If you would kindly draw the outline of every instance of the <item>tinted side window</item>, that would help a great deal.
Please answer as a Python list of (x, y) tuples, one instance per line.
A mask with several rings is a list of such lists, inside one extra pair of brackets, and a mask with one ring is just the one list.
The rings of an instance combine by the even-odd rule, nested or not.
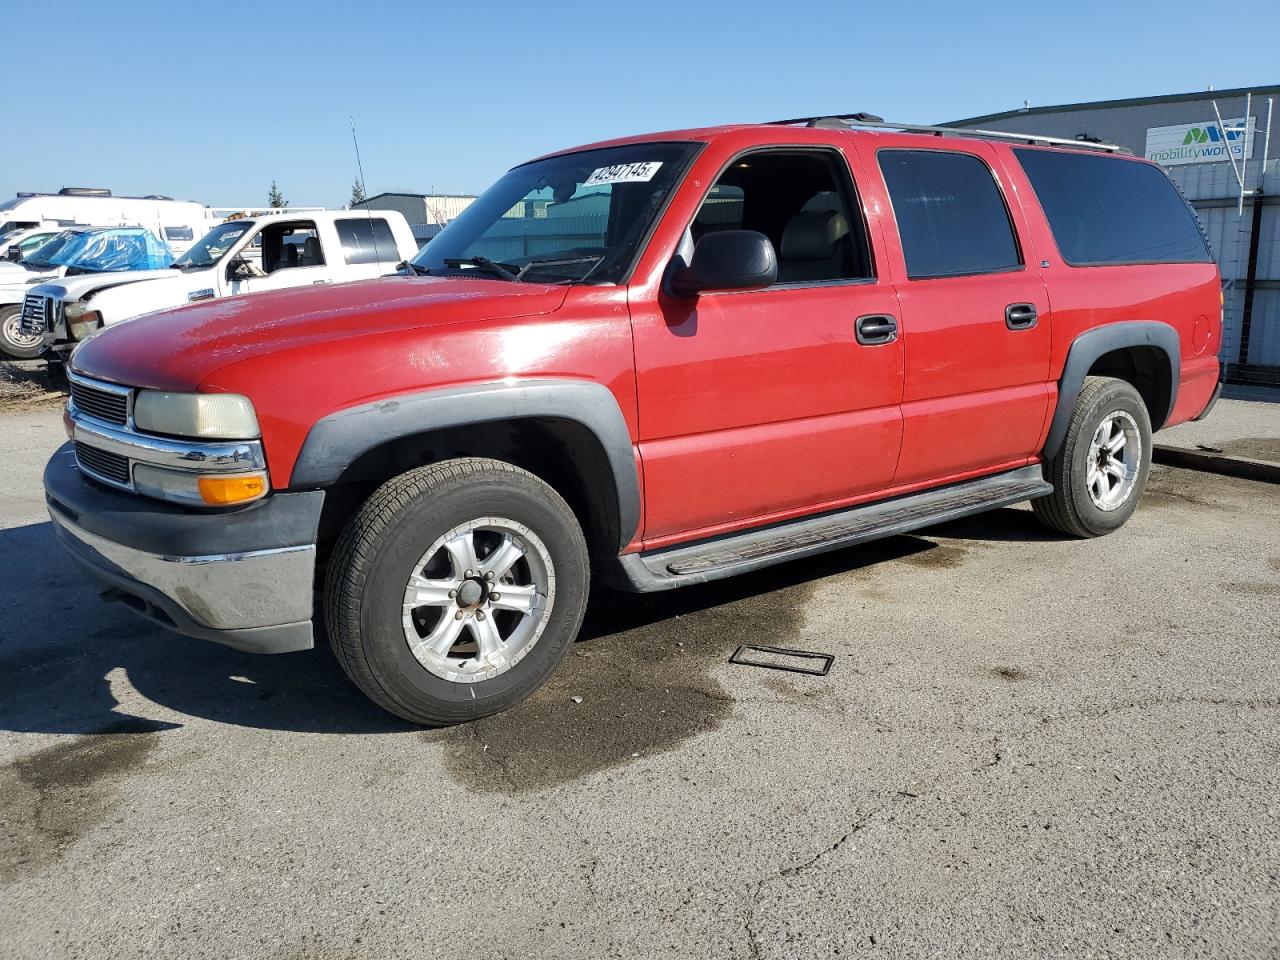
[(976, 157), (967, 154), (932, 151), (887, 150), (879, 152), (879, 161), (890, 195), (904, 250), (909, 277), (916, 279), (986, 273), (1019, 267), (1022, 262), (1004, 201), (988, 167)]
[(190, 241), (194, 239), (194, 232), (192, 227), (188, 226), (165, 226), (164, 231), (165, 239), (173, 241)]
[(1205, 262), (1211, 260), (1205, 240), (1191, 210), (1166, 175), (1153, 165), (1111, 157), (1045, 150), (1015, 149), (1016, 156), (1031, 181), (1063, 259), (1073, 265), (1168, 262)]
[(396, 243), (386, 219), (366, 218), (338, 219), (335, 224), (347, 265), (355, 265), (385, 261), (390, 262), (399, 259)]

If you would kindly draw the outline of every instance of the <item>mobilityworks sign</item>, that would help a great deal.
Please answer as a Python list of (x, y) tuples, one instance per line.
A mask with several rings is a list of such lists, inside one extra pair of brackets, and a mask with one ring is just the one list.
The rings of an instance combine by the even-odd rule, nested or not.
[[(1222, 127), (1214, 120), (1197, 123), (1149, 128), (1147, 132), (1145, 154), (1146, 158), (1167, 165), (1172, 165), (1229, 161), (1233, 155), (1237, 160), (1246, 158), (1246, 129), (1243, 117), (1225, 120)], [(1256, 136), (1256, 117), (1251, 117), (1247, 156), (1252, 157)]]

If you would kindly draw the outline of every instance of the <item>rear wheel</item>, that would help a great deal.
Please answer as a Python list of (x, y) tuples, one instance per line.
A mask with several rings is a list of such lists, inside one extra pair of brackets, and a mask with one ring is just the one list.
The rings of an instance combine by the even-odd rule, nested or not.
[(1047, 465), (1048, 478), (1055, 488), (1053, 494), (1031, 501), (1036, 516), (1050, 528), (1077, 537), (1101, 536), (1122, 526), (1135, 510), (1146, 483), (1151, 460), (1151, 426), (1145, 404), (1135, 388), (1124, 380), (1099, 377), (1088, 377), (1077, 400), (1062, 448)]
[(43, 351), (43, 335), (22, 334), (20, 330), (21, 314), (21, 305), (10, 305), (0, 306), (0, 352), (12, 358), (27, 359), (38, 357)]
[(586, 544), (573, 512), (555, 490), (530, 473), (496, 460), (459, 459), (412, 470), (384, 484), (369, 498), (340, 536), (325, 581), (326, 620), (335, 654), (350, 677), (375, 703), (413, 722), (434, 725), (458, 723), (497, 712), (519, 702), (542, 683), (568, 651), (580, 625), (587, 597), (589, 573)]

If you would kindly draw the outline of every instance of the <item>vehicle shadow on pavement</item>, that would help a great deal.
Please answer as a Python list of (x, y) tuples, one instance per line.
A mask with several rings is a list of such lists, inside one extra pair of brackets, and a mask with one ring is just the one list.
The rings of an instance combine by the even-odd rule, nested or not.
[(302, 732), (363, 733), (402, 731), (412, 728), (369, 703), (347, 680), (326, 646), (300, 653), (266, 656), (244, 653), (216, 644), (182, 637), (147, 622), (120, 604), (105, 603), (56, 542), (50, 522), (0, 531), (0, 555), (17, 560), (0, 583), (0, 729), (22, 732), (85, 734), (143, 732), (180, 725), (185, 718), (196, 717), (231, 724)]
[(1030, 510), (1007, 507), (927, 527), (917, 532), (918, 537), (936, 536), (953, 539), (995, 542), (1044, 542), (1064, 539), (1062, 535), (1049, 530), (1038, 521)]
[[(273, 656), (249, 654), (204, 641), (182, 637), (151, 624), (119, 604), (105, 603), (56, 543), (50, 522), (0, 530), (0, 555), (20, 559), (0, 582), (0, 731), (79, 734), (149, 732), (179, 725), (193, 717), (240, 726), (300, 732), (347, 733), (399, 732), (415, 728), (375, 707), (347, 680), (321, 637), (316, 650)], [(598, 588), (588, 611), (579, 641), (595, 650), (610, 636), (775, 592), (884, 561), (923, 553), (937, 546), (922, 537), (901, 536), (713, 583), (658, 594), (635, 595)], [(935, 528), (939, 536), (1006, 540), (1027, 539), (1034, 520), (1024, 511), (1004, 511)]]

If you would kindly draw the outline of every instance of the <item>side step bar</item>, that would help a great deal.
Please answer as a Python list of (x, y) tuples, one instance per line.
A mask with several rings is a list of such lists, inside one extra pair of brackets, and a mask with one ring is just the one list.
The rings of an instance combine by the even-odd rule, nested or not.
[(1051, 493), (1054, 487), (1044, 479), (1041, 465), (1036, 464), (1009, 472), (829, 513), (654, 551), (619, 557), (624, 587), (639, 592), (652, 592), (718, 579), (876, 539), (892, 536), (992, 509), (1007, 506)]

